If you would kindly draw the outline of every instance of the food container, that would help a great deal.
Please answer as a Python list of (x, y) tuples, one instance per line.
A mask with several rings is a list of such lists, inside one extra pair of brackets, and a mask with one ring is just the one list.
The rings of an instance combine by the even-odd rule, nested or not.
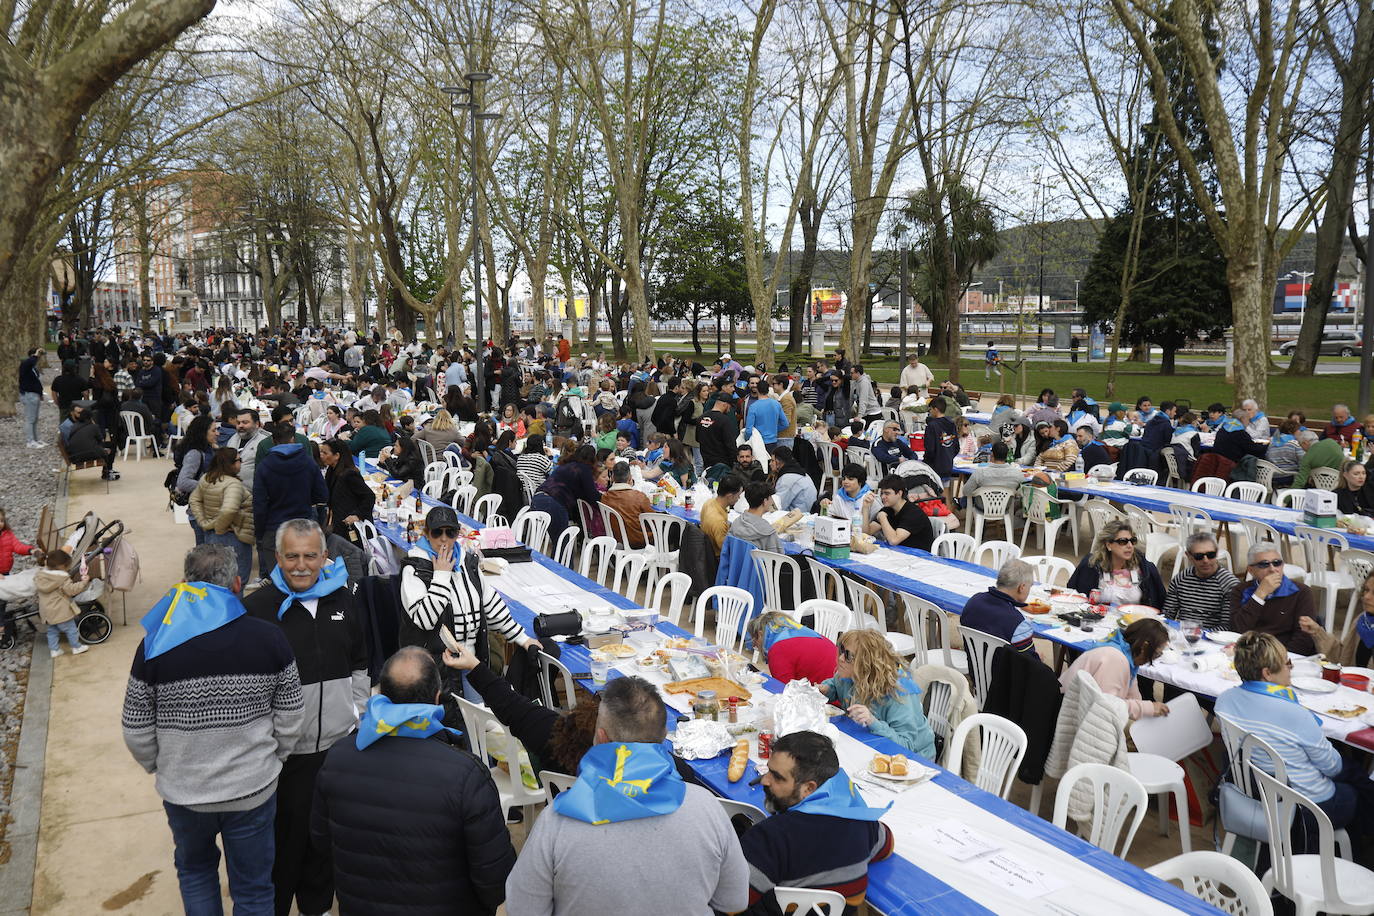
[(1340, 683), (1344, 686), (1354, 689), (1361, 692), (1365, 692), (1369, 691), (1370, 681), (1369, 677), (1364, 675), (1351, 673), (1342, 673), (1340, 676)]
[(1325, 661), (1320, 664), (1321, 670), (1321, 680), (1328, 681), (1334, 683), (1341, 683), (1341, 665)]
[(719, 721), (720, 705), (714, 690), (702, 690), (697, 694), (693, 704), (694, 718), (713, 721)]
[(655, 627), (659, 620), (659, 615), (657, 611), (651, 610), (640, 610), (636, 611), (626, 611), (623, 615), (628, 625), (635, 626), (637, 625), (649, 627)]

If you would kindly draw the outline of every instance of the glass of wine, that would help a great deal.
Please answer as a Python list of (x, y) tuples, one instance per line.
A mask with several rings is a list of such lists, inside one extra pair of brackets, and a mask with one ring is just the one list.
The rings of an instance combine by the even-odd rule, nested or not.
[(1189, 623), (1185, 623), (1182, 628), (1185, 640), (1190, 646), (1195, 646), (1202, 636), (1202, 629), (1200, 625)]

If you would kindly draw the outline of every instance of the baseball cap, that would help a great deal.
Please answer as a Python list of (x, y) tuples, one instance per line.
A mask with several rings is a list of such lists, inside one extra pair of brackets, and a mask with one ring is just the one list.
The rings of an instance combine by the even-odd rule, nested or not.
[(1109, 405), (1108, 412), (1113, 413), (1125, 410), (1125, 406), (1120, 402), (1114, 401)]
[(731, 354), (727, 353), (723, 353), (721, 357), (721, 362), (729, 362), (732, 358)]
[(425, 525), (427, 531), (434, 531), (446, 527), (459, 528), (460, 524), (456, 511), (448, 506), (436, 506), (430, 510), (426, 516)]

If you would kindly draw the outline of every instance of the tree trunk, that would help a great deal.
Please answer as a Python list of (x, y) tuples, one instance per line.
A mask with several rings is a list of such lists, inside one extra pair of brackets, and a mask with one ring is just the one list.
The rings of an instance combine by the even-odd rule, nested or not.
[(622, 279), (620, 273), (613, 273), (611, 277), (610, 297), (606, 307), (612, 340), (613, 357), (617, 360), (626, 360), (626, 351), (623, 320), (625, 314), (621, 294)]
[(587, 346), (589, 352), (594, 352), (599, 345), (598, 330), (597, 324), (602, 307), (604, 292), (604, 283), (600, 283), (593, 288), (589, 286), (587, 303), (588, 311), (588, 325)]
[(1164, 375), (1175, 375), (1175, 358), (1177, 347), (1163, 347), (1162, 351), (1159, 374)]
[[(42, 323), (46, 310), (46, 270), (40, 268), (43, 259), (37, 257), (35, 252), (24, 252), (16, 259), (9, 283), (0, 294), (0, 358), (6, 366), (17, 367), (28, 349), (43, 344)], [(10, 417), (15, 415), (18, 398), (18, 379), (16, 370), (0, 373), (0, 417)]]

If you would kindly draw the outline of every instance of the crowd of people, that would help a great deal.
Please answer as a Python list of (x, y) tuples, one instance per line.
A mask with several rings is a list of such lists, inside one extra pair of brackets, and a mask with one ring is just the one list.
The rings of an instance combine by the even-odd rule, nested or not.
[[(711, 365), (676, 359), (614, 364), (598, 353), (574, 356), (567, 338), (485, 344), (483, 352), (309, 328), (266, 337), (230, 332), (158, 337), (116, 329), (62, 342), (51, 395), (66, 419), (59, 433), (72, 460), (98, 453), (109, 478), (132, 413), (172, 458), (167, 498), (185, 507), (195, 543), (179, 582), (150, 614), (131, 672), (123, 719), (126, 742), (164, 797), (187, 912), (218, 912), (217, 841), (223, 843), (234, 904), (245, 913), (377, 912), (493, 912), (504, 899), (508, 913), (650, 912), (661, 899), (692, 901), (688, 911), (774, 913), (773, 886), (830, 887), (861, 903), (868, 863), (891, 853), (892, 836), (852, 794), (829, 739), (806, 732), (779, 738), (762, 781), (773, 817), (739, 834), (685, 764), (665, 750), (665, 707), (653, 685), (621, 677), (562, 715), (529, 699), (530, 652), (551, 647), (522, 628), (458, 543), (461, 519), (450, 507), (433, 507), (394, 577), (398, 651), (382, 659), (365, 625), (360, 528), (379, 508), (357, 462), (364, 456), (414, 490), (427, 484), (427, 454), (454, 453), (479, 496), (496, 493), (507, 519), (523, 506), (548, 513), (550, 544), (571, 523), (645, 545), (646, 481), (686, 490), (707, 481), (712, 495), (699, 506), (704, 549), (715, 561), (731, 535), (758, 549), (782, 549), (773, 512), (827, 513), (889, 545), (924, 548), (960, 521), (949, 486), (956, 458), (980, 459), (962, 492), (1023, 485), (1023, 468), (1156, 467), (1165, 451), (1240, 480), (1262, 457), (1301, 486), (1318, 466), (1339, 470), (1342, 512), (1373, 507), (1364, 441), (1374, 430), (1337, 404), (1331, 422), (1310, 430), (1299, 411), (1273, 426), (1253, 402), (1194, 414), (1172, 402), (1100, 405), (1076, 388), (1065, 411), (1047, 388), (1026, 411), (1002, 397), (985, 423), (969, 423), (979, 404), (913, 356), (888, 394), (846, 354), (791, 367), (746, 366), (726, 353)], [(1127, 521), (1105, 522), (1068, 584), (1113, 604), (1151, 604), (1172, 619), (1245, 632), (1246, 680), (1283, 685), (1282, 654), (1320, 651), (1368, 660), (1369, 643), (1329, 634), (1317, 624), (1311, 590), (1287, 577), (1276, 544), (1251, 545), (1244, 582), (1224, 567), (1215, 533), (1189, 539), (1183, 569), (1166, 584)], [(774, 672), (811, 680), (863, 728), (931, 760), (938, 749), (916, 682), (878, 630), (849, 630), (833, 642), (782, 614), (753, 619), (750, 634)], [(539, 762), (579, 778), (534, 825), (518, 858), (487, 766), (465, 751), (454, 695), (485, 702)], [(1168, 645), (1164, 626), (1145, 619), (1076, 658), (1063, 683), (1082, 672), (1129, 705), (1131, 718), (1167, 714), (1168, 706), (1142, 694), (1137, 673)], [(997, 636), (1039, 660), (1023, 613), (1033, 568), (1015, 559), (963, 611), (962, 626)], [(1315, 801), (1347, 824), (1363, 799), (1332, 761), (1313, 758)], [(42, 447), (35, 416), (45, 393), (34, 352), (19, 367), (31, 447)], [(675, 866), (650, 888), (622, 878), (624, 861), (672, 861)], [(607, 507), (624, 532), (603, 532), (578, 504)], [(603, 789), (611, 774), (646, 786), (634, 799)], [(56, 606), (75, 586), (62, 582), (52, 591), (54, 652), (61, 622)], [(1365, 583), (1365, 610), (1374, 622), (1374, 586)], [(1291, 734), (1295, 749), (1311, 743), (1310, 729)]]

